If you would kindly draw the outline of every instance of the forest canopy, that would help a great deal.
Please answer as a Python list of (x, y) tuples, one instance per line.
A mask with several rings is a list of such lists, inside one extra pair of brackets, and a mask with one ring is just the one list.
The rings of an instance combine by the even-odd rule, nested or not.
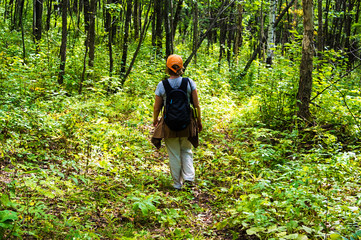
[[(361, 50), (360, 0), (224, 0), (220, 1), (156, 0), (0, 0), (0, 204), (0, 239), (305, 239), (357, 239), (361, 237), (360, 217), (361, 189), (360, 141), (361, 119)], [(175, 192), (172, 188), (165, 148), (156, 151), (149, 140), (153, 130), (151, 123), (155, 89), (159, 81), (166, 77), (165, 60), (171, 53), (183, 56), (186, 76), (195, 80), (201, 103), (204, 130), (200, 135), (200, 146), (193, 152), (198, 185), (194, 191)]]

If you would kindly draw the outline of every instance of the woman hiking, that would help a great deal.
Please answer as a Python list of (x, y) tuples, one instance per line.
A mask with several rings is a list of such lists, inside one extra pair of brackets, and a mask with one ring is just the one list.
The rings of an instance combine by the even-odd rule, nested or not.
[[(169, 78), (159, 82), (155, 91), (155, 99), (153, 117), (153, 126), (156, 127), (153, 138), (159, 139), (164, 138), (165, 143), (169, 158), (170, 169), (173, 180), (173, 188), (180, 190), (184, 184), (193, 186), (195, 178), (195, 172), (193, 164), (192, 144), (198, 147), (198, 132), (202, 131), (201, 111), (200, 109), (196, 85), (192, 79), (180, 77), (184, 74), (183, 59), (178, 55), (170, 55), (167, 60), (166, 65), (166, 71), (169, 75)], [(177, 111), (183, 111), (182, 102), (182, 93), (183, 93), (187, 106), (184, 108), (188, 109), (191, 102), (195, 111), (189, 110), (184, 113), (178, 113)], [(161, 120), (158, 118), (163, 106), (165, 112)], [(181, 119), (184, 115), (188, 115), (188, 121), (185, 116), (185, 122)], [(180, 109), (175, 109), (174, 105), (179, 106)], [(157, 147), (160, 147), (160, 141), (159, 143)]]

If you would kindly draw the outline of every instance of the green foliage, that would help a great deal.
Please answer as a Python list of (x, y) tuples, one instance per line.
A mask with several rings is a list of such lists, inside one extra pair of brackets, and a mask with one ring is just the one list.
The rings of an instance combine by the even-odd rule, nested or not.
[[(95, 67), (86, 71), (83, 94), (78, 96), (84, 53), (83, 43), (85, 38), (82, 32), (70, 31), (71, 37), (78, 33), (78, 38), (71, 39), (64, 86), (57, 86), (59, 28), (47, 32), (37, 51), (30, 47), (23, 61), (20, 32), (9, 31), (6, 24), (0, 28), (0, 189), (4, 189), (0, 201), (0, 238), (82, 239), (319, 239), (327, 237), (331, 239), (355, 239), (359, 238), (361, 176), (359, 131), (360, 125), (360, 70), (345, 75), (347, 60), (342, 53), (330, 50), (323, 53), (322, 59), (315, 59), (313, 98), (331, 84), (325, 91), (314, 99), (312, 109), (317, 126), (300, 129), (295, 114), (295, 96), (297, 91), (301, 50), (301, 36), (296, 31), (291, 32), (295, 38), (294, 42), (286, 44), (284, 49), (275, 49), (274, 63), (270, 69), (261, 61), (255, 61), (242, 81), (237, 78), (253, 51), (252, 30), (246, 31), (244, 45), (237, 60), (229, 66), (225, 61), (219, 62), (219, 47), (210, 43), (210, 47), (203, 46), (198, 53), (197, 62), (189, 65), (185, 75), (195, 80), (201, 103), (204, 129), (200, 136), (201, 145), (194, 153), (194, 163), (197, 175), (197, 187), (191, 191), (176, 191), (172, 189), (167, 156), (164, 148), (156, 152), (150, 142), (154, 92), (157, 84), (164, 76), (164, 59), (157, 57), (148, 37), (138, 57), (133, 70), (122, 88), (116, 72), (109, 78), (106, 45), (98, 38)], [(182, 37), (176, 39), (176, 52), (186, 57), (190, 54), (191, 43), (181, 44)], [(259, 10), (260, 1), (245, 2), (246, 9)], [(105, 5), (114, 14), (122, 9), (119, 5)], [(255, 22), (255, 17), (247, 14), (243, 22)], [(206, 5), (199, 4), (202, 14), (208, 11)], [(131, 43), (129, 52), (134, 52), (137, 43)], [(114, 52), (120, 52), (119, 44), (114, 44)], [(27, 46), (32, 46), (32, 39), (25, 39)], [(114, 57), (117, 65), (121, 62), (118, 55)], [(211, 4), (214, 8), (220, 5), (219, 1)]]

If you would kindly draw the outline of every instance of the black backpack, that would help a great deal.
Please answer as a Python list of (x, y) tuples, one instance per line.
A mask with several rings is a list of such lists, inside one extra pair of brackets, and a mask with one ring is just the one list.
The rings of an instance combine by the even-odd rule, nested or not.
[(182, 78), (182, 83), (178, 89), (173, 89), (170, 85), (168, 79), (162, 81), (165, 89), (166, 95), (166, 105), (165, 109), (164, 120), (166, 124), (171, 130), (176, 131), (180, 131), (184, 129), (189, 125), (191, 121), (190, 116), (191, 112), (190, 105), (188, 101), (187, 90), (187, 86), (189, 81), (188, 78)]

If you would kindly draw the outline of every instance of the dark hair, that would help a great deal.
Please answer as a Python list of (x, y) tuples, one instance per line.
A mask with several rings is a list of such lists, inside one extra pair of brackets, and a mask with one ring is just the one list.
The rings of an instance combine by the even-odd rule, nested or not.
[(169, 75), (174, 76), (180, 76), (184, 74), (184, 68), (181, 68), (177, 65), (173, 65), (172, 68), (177, 70), (177, 72), (175, 72), (171, 69), (167, 67), (166, 71)]

